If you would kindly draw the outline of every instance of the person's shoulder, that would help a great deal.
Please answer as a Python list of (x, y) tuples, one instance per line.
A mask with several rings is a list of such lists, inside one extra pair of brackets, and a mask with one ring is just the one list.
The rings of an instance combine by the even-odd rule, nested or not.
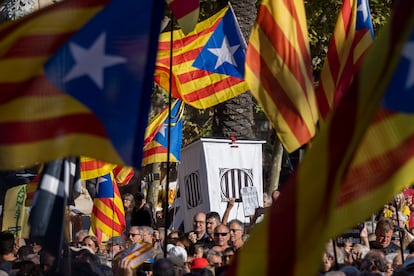
[(384, 248), (387, 254), (399, 251), (400, 249), (400, 247), (394, 243), (392, 242), (385, 248)]

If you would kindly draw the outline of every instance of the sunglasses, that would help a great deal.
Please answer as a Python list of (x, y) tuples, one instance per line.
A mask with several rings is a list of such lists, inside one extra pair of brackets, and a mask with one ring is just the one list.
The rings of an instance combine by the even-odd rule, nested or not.
[(225, 236), (229, 233), (227, 232), (218, 233), (220, 232), (216, 233), (214, 233), (214, 236), (218, 237), (219, 236)]
[(127, 235), (134, 237), (141, 234), (137, 233), (130, 233)]

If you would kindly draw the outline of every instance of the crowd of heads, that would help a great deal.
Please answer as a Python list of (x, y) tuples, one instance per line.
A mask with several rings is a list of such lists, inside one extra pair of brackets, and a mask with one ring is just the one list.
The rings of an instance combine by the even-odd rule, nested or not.
[[(322, 257), (320, 274), (329, 276), (366, 275), (398, 276), (409, 275), (414, 275), (414, 238), (413, 234), (414, 226), (414, 218), (412, 214), (414, 207), (412, 203), (412, 196), (414, 193), (413, 189), (407, 189), (402, 193), (398, 194), (378, 212), (372, 220), (362, 224), (358, 243), (353, 239), (346, 240), (343, 244), (339, 245), (336, 243), (337, 239), (330, 241), (327, 245)], [(370, 232), (365, 225), (370, 224)]]
[[(227, 209), (222, 219), (218, 212), (199, 212), (194, 215), (192, 229), (186, 233), (182, 230), (166, 231), (164, 227), (158, 227), (142, 193), (135, 194), (124, 194), (123, 199), (127, 224), (126, 231), (121, 235), (111, 237), (101, 241), (86, 228), (75, 232), (71, 241), (63, 244), (61, 256), (55, 256), (49, 252), (38, 241), (15, 238), (11, 232), (1, 232), (0, 237), (0, 276), (3, 272), (11, 275), (150, 275), (149, 271), (154, 275), (223, 275), (236, 253), (243, 245), (248, 236), (245, 223), (236, 219), (228, 221), (228, 215), (235, 201), (230, 199)], [(125, 257), (124, 252), (139, 245), (148, 245), (154, 254), (137, 267), (133, 266)]]

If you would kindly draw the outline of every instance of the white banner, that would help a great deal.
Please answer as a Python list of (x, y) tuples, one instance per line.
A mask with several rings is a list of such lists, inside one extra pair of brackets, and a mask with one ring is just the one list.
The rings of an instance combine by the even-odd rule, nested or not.
[(258, 197), (258, 205), (263, 206), (262, 151), (262, 147), (263, 141), (237, 141), (233, 144), (231, 140), (223, 139), (202, 139), (182, 149), (181, 157), (181, 162), (179, 166), (179, 180), (181, 199), (180, 205), (184, 215), (184, 226), (186, 232), (192, 230), (192, 219), (195, 213), (201, 212), (217, 211), (222, 217), (227, 205), (227, 201), (231, 198), (236, 198), (236, 203), (230, 214), (229, 220), (236, 218), (244, 222), (250, 222), (246, 216), (251, 215), (251, 211), (245, 215), (242, 199), (241, 188), (255, 187)]

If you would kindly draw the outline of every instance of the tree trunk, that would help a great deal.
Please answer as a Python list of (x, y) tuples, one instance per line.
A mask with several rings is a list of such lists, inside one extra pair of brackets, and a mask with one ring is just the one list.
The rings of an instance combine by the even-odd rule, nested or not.
[[(151, 205), (152, 213), (155, 214), (156, 208), (157, 206), (160, 189), (159, 189), (162, 177), (161, 174), (161, 163), (156, 163), (152, 164), (152, 173), (154, 177), (153, 177), (152, 181), (148, 181), (147, 199), (146, 197), (147, 202), (151, 203)], [(158, 175), (158, 177), (154, 176)]]
[[(234, 136), (235, 138), (248, 139), (254, 139), (256, 137), (253, 131), (254, 119), (253, 117), (254, 113), (253, 109), (254, 103), (252, 96), (249, 91), (236, 97), (216, 106), (214, 109), (215, 112), (212, 129), (214, 137), (229, 137)], [(234, 11), (242, 32), (246, 40), (247, 40), (252, 26), (256, 17), (257, 11), (255, 5), (256, 0), (238, 0), (236, 1), (231, 1)]]
[(276, 138), (273, 147), (273, 153), (272, 155), (273, 157), (271, 169), (271, 175), (268, 188), (266, 192), (270, 195), (271, 195), (273, 191), (278, 189), (279, 187), (279, 182), (282, 162), (283, 156), (283, 147), (279, 140), (277, 139)]

